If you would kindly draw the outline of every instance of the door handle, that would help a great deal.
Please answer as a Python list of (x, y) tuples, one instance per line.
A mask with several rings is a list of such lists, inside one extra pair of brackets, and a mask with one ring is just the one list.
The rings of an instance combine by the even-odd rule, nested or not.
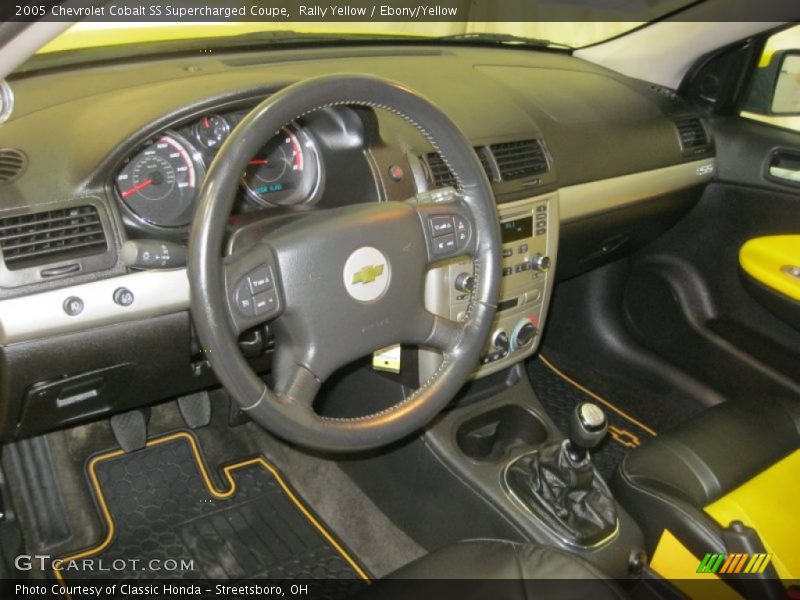
[(800, 185), (800, 151), (788, 150), (776, 150), (772, 153), (768, 163), (767, 174), (768, 178), (791, 184)]

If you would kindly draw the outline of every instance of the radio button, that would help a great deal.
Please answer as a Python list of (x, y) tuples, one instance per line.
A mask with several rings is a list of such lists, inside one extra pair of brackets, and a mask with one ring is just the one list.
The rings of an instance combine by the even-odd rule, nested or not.
[(538, 253), (531, 258), (531, 262), (532, 268), (538, 271), (542, 272), (546, 272), (550, 269), (551, 265), (551, 259), (547, 256)]

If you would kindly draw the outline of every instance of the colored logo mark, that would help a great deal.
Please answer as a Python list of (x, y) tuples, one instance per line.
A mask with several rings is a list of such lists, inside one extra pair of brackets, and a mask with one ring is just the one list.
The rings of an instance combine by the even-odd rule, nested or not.
[(372, 266), (365, 266), (353, 275), (352, 284), (359, 284), (357, 283), (367, 284), (376, 280), (384, 272), (384, 265), (376, 265)]
[(743, 553), (707, 553), (697, 568), (697, 573), (727, 574), (736, 574), (741, 573), (750, 574), (763, 573), (771, 561), (773, 555), (765, 553), (757, 553), (753, 554)]

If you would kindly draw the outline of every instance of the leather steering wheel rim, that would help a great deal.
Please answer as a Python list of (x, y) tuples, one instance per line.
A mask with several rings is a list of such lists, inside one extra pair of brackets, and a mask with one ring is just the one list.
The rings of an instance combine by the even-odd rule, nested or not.
[[(287, 87), (263, 101), (233, 130), (211, 164), (200, 192), (189, 244), (188, 270), (191, 293), (191, 311), (196, 330), (216, 376), (244, 411), (260, 425), (280, 437), (304, 446), (325, 451), (354, 451), (378, 447), (396, 441), (423, 427), (453, 399), (477, 363), (495, 315), (500, 285), (500, 234), (492, 190), (481, 164), (462, 132), (437, 106), (404, 86), (378, 77), (359, 75), (332, 75), (305, 80)], [(405, 119), (426, 136), (456, 177), (459, 203), (450, 210), (469, 219), (474, 230), (470, 240), (475, 268), (475, 283), (465, 322), (460, 324), (429, 314), (423, 318), (431, 331), (407, 337), (422, 345), (436, 341), (444, 353), (441, 367), (409, 397), (384, 411), (357, 418), (327, 418), (314, 413), (310, 403), (322, 382), (310, 360), (283, 358), (284, 365), (293, 362), (293, 374), (276, 394), (254, 372), (239, 349), (235, 329), (231, 324), (230, 290), (226, 283), (226, 261), (222, 257), (227, 221), (235, 200), (241, 173), (263, 143), (293, 121), (315, 111), (341, 105), (359, 106), (387, 110)], [(405, 203), (377, 203), (388, 205), (380, 209), (410, 223)], [(278, 281), (293, 274), (279, 260), (275, 265)], [(423, 205), (409, 213), (421, 217), (420, 231), (427, 230)], [(285, 309), (292, 309), (293, 302), (288, 297), (280, 301)], [(412, 298), (409, 302), (423, 303), (423, 298)]]

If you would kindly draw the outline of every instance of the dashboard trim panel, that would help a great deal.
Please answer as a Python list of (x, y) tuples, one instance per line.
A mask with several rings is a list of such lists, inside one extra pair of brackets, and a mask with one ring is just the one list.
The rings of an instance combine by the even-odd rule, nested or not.
[(560, 215), (562, 224), (568, 222), (588, 217), (600, 213), (617, 209), (656, 197), (710, 182), (713, 178), (716, 171), (716, 162), (714, 158), (695, 161), (647, 171), (559, 188)]
[[(186, 269), (166, 271), (148, 271), (129, 274), (25, 296), (0, 301), (0, 345), (4, 345), (47, 337), (125, 321), (130, 321), (188, 309), (190, 296)], [(657, 196), (707, 183), (714, 177), (715, 159), (705, 159), (659, 169), (561, 188), (557, 195), (561, 223), (572, 221), (646, 200)], [(63, 309), (63, 303), (69, 296), (76, 296), (84, 300), (84, 311), (76, 316), (68, 316)], [(113, 302), (113, 292), (120, 287), (126, 287), (135, 295), (132, 306), (122, 307)], [(507, 211), (518, 203), (499, 205), (498, 210)]]
[[(0, 301), (0, 345), (4, 345), (37, 339), (129, 321), (163, 315), (188, 309), (190, 298), (189, 285), (186, 269), (145, 271), (109, 278), (97, 281)], [(128, 306), (122, 306), (114, 302), (114, 292), (120, 288), (127, 288), (133, 295), (133, 302)], [(64, 302), (71, 297), (79, 298), (83, 303), (83, 310), (73, 317), (64, 311)]]

